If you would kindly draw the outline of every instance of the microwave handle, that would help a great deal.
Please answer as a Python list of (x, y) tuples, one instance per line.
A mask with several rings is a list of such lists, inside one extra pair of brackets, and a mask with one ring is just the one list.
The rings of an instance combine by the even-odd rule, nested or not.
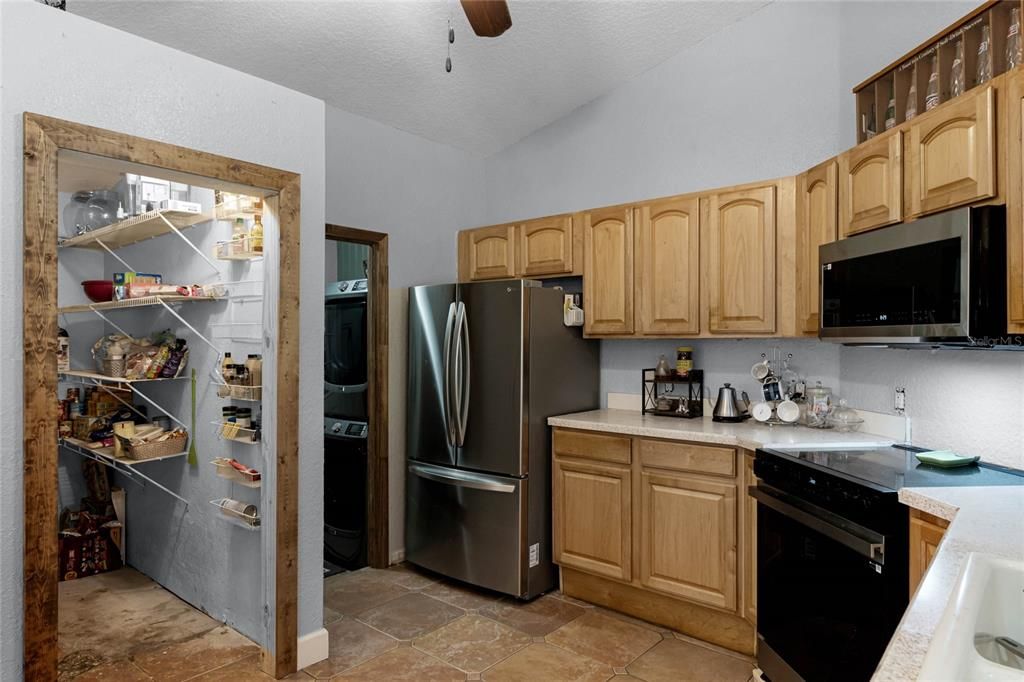
[(846, 546), (880, 565), (885, 564), (885, 537), (817, 506), (762, 483), (749, 488), (749, 494), (766, 507), (781, 514)]

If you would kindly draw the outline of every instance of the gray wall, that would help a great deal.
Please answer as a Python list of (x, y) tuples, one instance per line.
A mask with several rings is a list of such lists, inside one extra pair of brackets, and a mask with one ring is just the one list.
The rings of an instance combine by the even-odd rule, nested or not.
[[(322, 328), (324, 165), (324, 109), (322, 101), (27, 0), (0, 1), (0, 238), (0, 383), (11, 398), (0, 402), (0, 627), (0, 680), (17, 680), (21, 677), (23, 512), (22, 483), (22, 323), (22, 112), (32, 111), (294, 171), (302, 174), (301, 327)], [(319, 426), (322, 410), (321, 375), (322, 340), (306, 334), (300, 340), (300, 507), (299, 570), (304, 580), (300, 586), (299, 631), (302, 635), (320, 628), (322, 621), (321, 541), (322, 449)], [(96, 74), (117, 74), (111, 82), (149, 83), (129, 92), (120, 86), (96, 89)], [(170, 74), (153, 81), (152, 73)], [(248, 596), (261, 601), (261, 593)]]
[[(853, 86), (976, 6), (976, 2), (778, 2), (727, 28), (486, 160), (487, 224), (685, 192), (797, 173), (855, 144)], [(995, 461), (1024, 468), (1021, 380), (1024, 354), (920, 352), (838, 348), (817, 342), (782, 340), (777, 345), (795, 354), (794, 363), (813, 380), (820, 378), (861, 408), (891, 413), (893, 386), (906, 385), (915, 442), (962, 449)], [(678, 344), (670, 341), (602, 341), (602, 391), (638, 393), (638, 370)], [(769, 341), (690, 341), (713, 389), (728, 379), (750, 390), (749, 370)]]

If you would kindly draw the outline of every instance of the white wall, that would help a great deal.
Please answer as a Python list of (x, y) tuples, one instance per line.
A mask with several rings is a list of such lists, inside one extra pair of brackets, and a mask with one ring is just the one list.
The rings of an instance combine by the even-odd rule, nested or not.
[(484, 221), (484, 161), (458, 150), (331, 107), (327, 107), (326, 126), (327, 160), (327, 222), (389, 234), (390, 323), (389, 328), (389, 389), (390, 549), (393, 554), (404, 549), (404, 518), (406, 314), (409, 286), (455, 281), (456, 271), (456, 234), (459, 229), (479, 225)]
[[(28, 0), (0, 1), (0, 208), (0, 380), (9, 399), (0, 402), (0, 543), (0, 680), (17, 680), (21, 677), (22, 549), (22, 426), (21, 383), (22, 227), (22, 112), (32, 111), (293, 171), (302, 174), (301, 327), (314, 329), (322, 327), (324, 188), (324, 107), (321, 101)], [(322, 341), (312, 334), (301, 338), (300, 398), (300, 575), (299, 634), (320, 629), (322, 610), (321, 550), (322, 442), (320, 438)], [(110, 87), (96, 88), (97, 76)], [(130, 91), (121, 86), (130, 81), (136, 84)]]
[[(798, 173), (854, 144), (854, 99), (850, 88), (975, 7), (977, 2), (795, 2), (779, 0), (496, 154), (486, 159), (487, 210), (484, 225)], [(794, 353), (797, 366), (812, 379), (821, 378), (860, 408), (891, 413), (893, 385), (906, 385), (916, 442), (932, 446), (960, 448), (996, 462), (1024, 468), (1021, 381), (1024, 353), (938, 353), (840, 348), (817, 342), (782, 340), (777, 345)], [(639, 368), (652, 366), (660, 353), (673, 351), (676, 341), (602, 341), (602, 391), (638, 393)], [(746, 371), (770, 342), (690, 341), (713, 389), (726, 380), (752, 390)]]

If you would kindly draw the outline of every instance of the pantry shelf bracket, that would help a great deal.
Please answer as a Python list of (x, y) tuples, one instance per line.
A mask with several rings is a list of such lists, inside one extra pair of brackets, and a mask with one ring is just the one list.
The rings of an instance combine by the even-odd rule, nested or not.
[(104, 465), (124, 475), (135, 484), (144, 487), (148, 485), (152, 485), (172, 497), (183, 503), (186, 509), (189, 505), (189, 501), (168, 488), (154, 479), (146, 475), (131, 465), (126, 464), (115, 459), (91, 452), (84, 448), (77, 447), (66, 442), (62, 442), (63, 447), (75, 453)]
[(96, 315), (109, 325), (125, 336), (131, 337), (131, 334), (129, 333), (110, 319), (110, 318), (95, 308), (91, 306), (90, 310)]
[(221, 350), (208, 339), (169, 305), (161, 299), (160, 304), (194, 334), (211, 348), (215, 353), (219, 355), (221, 354)]
[(160, 405), (140, 391), (133, 384), (128, 384), (129, 389), (137, 396), (144, 400), (186, 430), (189, 428), (187, 424), (179, 419), (171, 412)]
[(188, 238), (164, 215), (160, 213), (160, 218), (164, 221), (171, 231), (175, 234), (182, 240), (194, 251), (216, 272), (219, 278), (221, 273), (220, 268)]
[(124, 266), (127, 272), (134, 272), (133, 268), (113, 250), (108, 247), (102, 240), (96, 238), (95, 242), (110, 255)]

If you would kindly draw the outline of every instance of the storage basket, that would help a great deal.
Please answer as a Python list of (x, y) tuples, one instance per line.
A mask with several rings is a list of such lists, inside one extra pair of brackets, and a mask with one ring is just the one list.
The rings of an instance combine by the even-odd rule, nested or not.
[(122, 438), (123, 454), (126, 459), (141, 460), (180, 454), (186, 450), (187, 438), (175, 438), (136, 445), (132, 445), (128, 439)]
[(123, 356), (115, 359), (107, 358), (97, 361), (98, 368), (99, 372), (105, 376), (119, 378), (124, 376), (127, 366), (125, 358)]

